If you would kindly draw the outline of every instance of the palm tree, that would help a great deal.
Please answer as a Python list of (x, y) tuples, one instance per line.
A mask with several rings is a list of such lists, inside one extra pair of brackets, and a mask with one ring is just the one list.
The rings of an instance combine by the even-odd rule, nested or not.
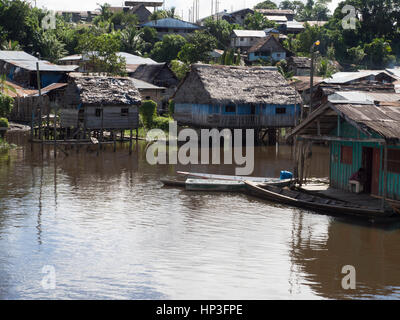
[(137, 55), (141, 55), (141, 51), (142, 51), (145, 45), (145, 43), (142, 38), (143, 31), (142, 30), (138, 30), (134, 27), (131, 27), (121, 32), (121, 42), (124, 49), (123, 51), (133, 54)]

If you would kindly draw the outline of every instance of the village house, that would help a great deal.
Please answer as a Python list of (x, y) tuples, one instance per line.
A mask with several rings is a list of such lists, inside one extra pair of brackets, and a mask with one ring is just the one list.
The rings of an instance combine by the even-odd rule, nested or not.
[(231, 24), (237, 24), (243, 26), (244, 24), (245, 19), (248, 14), (254, 14), (254, 10), (247, 8), (231, 12), (227, 12), (227, 10), (217, 13), (211, 16), (208, 16), (197, 21), (197, 22), (200, 26), (204, 26), (205, 21), (209, 19), (218, 20), (224, 20), (230, 23)]
[(261, 13), (269, 19), (267, 20), (276, 21), (272, 19), (286, 19), (280, 21), (293, 21), (295, 14), (293, 10), (270, 9), (256, 9), (256, 11)]
[(113, 6), (109, 9), (114, 13), (123, 12), (129, 14), (136, 15), (140, 24), (144, 23), (148, 21), (149, 21), (149, 17), (151, 16), (151, 12), (148, 10), (144, 4), (137, 4), (139, 5), (131, 6), (117, 7)]
[(14, 82), (25, 88), (38, 88), (37, 77), (37, 63), (39, 64), (40, 76), (40, 87), (45, 87), (53, 83), (62, 82), (66, 80), (68, 73), (77, 70), (79, 66), (72, 65), (66, 66), (56, 65), (46, 61), (40, 60), (22, 51), (0, 51), (0, 67), (1, 73), (6, 75), (7, 80)]
[(130, 77), (144, 81), (153, 85), (159, 87), (163, 88), (162, 97), (158, 104), (158, 108), (159, 112), (166, 111), (168, 107), (168, 103), (173, 94), (174, 94), (179, 83), (178, 79), (174, 73), (169, 67), (167, 63), (157, 63), (155, 64), (141, 64), (136, 66), (132, 68), (132, 71), (128, 73)]
[(289, 72), (293, 72), (294, 77), (295, 76), (310, 76), (311, 70), (311, 58), (305, 57), (300, 57), (292, 56), (287, 58), (287, 65)]
[[(355, 91), (372, 92), (391, 93), (395, 93), (395, 82), (399, 79), (384, 70), (361, 70), (357, 72), (339, 72), (332, 75), (331, 78), (323, 79), (313, 92), (312, 102), (313, 106), (312, 105), (313, 110), (324, 104), (328, 101), (328, 97), (338, 91)], [(306, 98), (305, 104), (310, 100), (309, 94)]]
[(134, 85), (139, 91), (143, 100), (151, 100), (157, 103), (159, 113), (163, 111), (162, 108), (164, 100), (166, 88), (162, 87), (159, 87), (147, 82), (133, 78), (131, 78), (134, 84)]
[(185, 37), (189, 34), (201, 29), (201, 27), (195, 24), (181, 20), (173, 18), (165, 18), (162, 19), (151, 21), (140, 25), (140, 27), (150, 27), (156, 29), (158, 33), (159, 38), (162, 39), (164, 35), (171, 34), (176, 34)]
[[(399, 95), (397, 94), (390, 98), (387, 93), (383, 96), (369, 93), (365, 96), (358, 92), (351, 95), (344, 99), (342, 94), (337, 94), (329, 98), (329, 101), (309, 115), (309, 117), (296, 127), (287, 138), (291, 140), (296, 139), (298, 143), (322, 142), (330, 145), (330, 186), (340, 191), (362, 193), (392, 200), (400, 200), (400, 108)], [(354, 173), (358, 172), (362, 167), (364, 176), (363, 181), (352, 181)], [(348, 99), (356, 97), (357, 102)], [(370, 101), (379, 99), (387, 101)], [(370, 202), (375, 200), (370, 197)]]
[(253, 62), (257, 61), (261, 59), (267, 61), (274, 62), (286, 59), (287, 55), (292, 54), (286, 49), (285, 49), (276, 37), (271, 35), (266, 38), (258, 41), (259, 42), (249, 49), (248, 54), (248, 61)]
[(85, 131), (88, 130), (129, 130), (138, 129), (139, 121), (138, 109), (142, 99), (140, 94), (131, 78), (117, 77), (112, 77), (89, 75), (89, 76), (77, 73), (72, 73), (69, 78), (60, 109), (60, 114), (61, 126), (64, 128), (80, 128)]
[[(91, 63), (91, 56), (96, 56), (99, 54), (96, 52), (92, 52), (87, 54), (78, 54), (64, 57), (59, 60), (59, 63), (63, 65), (79, 65), (79, 72), (92, 72)], [(136, 69), (138, 65), (145, 64), (157, 64), (157, 62), (149, 58), (146, 58), (124, 52), (117, 52), (117, 56), (125, 59), (126, 65), (126, 71), (128, 74), (132, 72)]]
[(240, 49), (242, 53), (247, 51), (256, 44), (262, 39), (267, 37), (266, 32), (262, 30), (233, 30), (231, 36), (231, 47), (236, 49)]
[(299, 118), (301, 99), (295, 90), (287, 82), (274, 67), (247, 67), (194, 64), (184, 80), (180, 84), (173, 98), (175, 105), (174, 118), (179, 124), (205, 128), (253, 128), (257, 129), (268, 128), (295, 127)]

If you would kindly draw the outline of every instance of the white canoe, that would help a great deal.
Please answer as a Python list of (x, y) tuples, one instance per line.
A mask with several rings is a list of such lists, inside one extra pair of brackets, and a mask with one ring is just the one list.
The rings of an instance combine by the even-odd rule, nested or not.
[(177, 173), (188, 177), (204, 179), (215, 180), (237, 181), (242, 181), (240, 182), (248, 181), (256, 183), (267, 184), (273, 184), (282, 182), (283, 180), (276, 178), (254, 177), (244, 176), (240, 176), (218, 175), (210, 174), (198, 173), (184, 172), (178, 171)]

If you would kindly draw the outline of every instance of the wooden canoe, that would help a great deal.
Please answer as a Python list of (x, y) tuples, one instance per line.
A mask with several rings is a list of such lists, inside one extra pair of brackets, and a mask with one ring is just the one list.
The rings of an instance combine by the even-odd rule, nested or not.
[(186, 179), (186, 190), (191, 191), (201, 191), (234, 192), (238, 192), (246, 190), (246, 186), (244, 182), (238, 181), (225, 181), (221, 180), (191, 179)]
[(326, 198), (319, 196), (314, 196), (303, 192), (291, 190), (287, 188), (282, 188), (269, 185), (265, 185), (261, 186), (254, 182), (246, 181), (245, 183), (248, 191), (250, 194), (269, 201), (281, 203), (293, 206), (312, 210), (327, 214), (339, 216), (343, 215), (347, 216), (351, 216), (355, 218), (362, 218), (370, 221), (371, 222), (384, 222), (396, 220), (400, 221), (400, 216), (392, 212), (384, 212), (374, 208), (371, 208), (348, 202)]
[(185, 188), (186, 186), (186, 181), (171, 180), (167, 179), (160, 179), (160, 181), (165, 185), (163, 186), (172, 187), (181, 187)]
[(184, 172), (178, 171), (177, 173), (185, 176), (191, 178), (207, 179), (212, 180), (236, 181), (242, 181), (240, 182), (249, 181), (257, 183), (268, 183), (266, 184), (274, 183), (272, 184), (278, 183), (282, 181), (289, 181), (287, 180), (281, 180), (278, 178), (255, 177), (243, 176), (218, 175), (212, 174), (198, 173)]

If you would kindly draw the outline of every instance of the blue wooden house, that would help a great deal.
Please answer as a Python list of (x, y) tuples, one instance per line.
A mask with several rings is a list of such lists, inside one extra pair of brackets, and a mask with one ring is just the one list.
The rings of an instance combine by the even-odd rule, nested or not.
[(293, 87), (274, 68), (268, 67), (246, 67), (213, 65), (195, 64), (180, 84), (173, 98), (175, 103), (174, 118), (179, 124), (205, 128), (255, 128), (253, 129), (292, 127), (296, 126), (301, 112), (301, 98)]
[[(349, 181), (351, 176), (361, 168), (365, 170), (366, 181), (363, 186), (363, 192), (383, 199), (400, 200), (400, 103), (386, 100), (386, 102), (370, 101), (360, 101), (356, 102), (344, 101), (329, 101), (314, 112), (298, 126), (294, 130), (288, 138), (296, 138), (301, 141), (320, 142), (327, 142), (330, 146), (330, 186), (340, 190), (352, 191)], [(399, 98), (394, 94), (395, 100)]]

